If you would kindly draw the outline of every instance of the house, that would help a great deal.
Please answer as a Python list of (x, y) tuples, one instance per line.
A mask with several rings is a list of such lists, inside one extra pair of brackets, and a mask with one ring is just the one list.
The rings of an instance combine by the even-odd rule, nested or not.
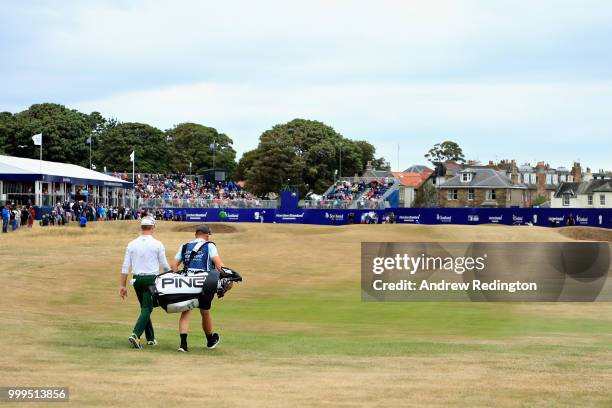
[[(399, 207), (412, 207), (417, 191), (430, 177), (433, 172), (431, 169), (426, 168), (421, 172), (393, 172), (393, 176), (399, 181)], [(415, 168), (417, 166), (411, 166), (411, 168)]]
[(432, 181), (433, 185), (437, 188), (447, 181), (454, 177), (462, 170), (464, 166), (456, 161), (449, 160), (442, 163), (437, 163), (432, 175)]
[(585, 177), (586, 181), (580, 182), (564, 182), (558, 189), (551, 200), (551, 207), (556, 208), (612, 208), (612, 179), (605, 174), (601, 173), (591, 176), (588, 171)]
[(484, 207), (503, 208), (516, 206), (524, 207), (526, 202), (525, 193), (527, 189), (525, 185), (518, 182), (518, 173), (515, 167), (512, 173), (487, 167), (467, 167), (439, 186), (439, 207)]
[(574, 162), (572, 169), (568, 170), (564, 167), (552, 168), (541, 160), (534, 168), (527, 163), (518, 168), (519, 176), (519, 182), (526, 185), (527, 189), (526, 196), (526, 206), (533, 206), (536, 198), (540, 197), (547, 201), (551, 199), (561, 184), (567, 182), (581, 181), (582, 171), (579, 162)]

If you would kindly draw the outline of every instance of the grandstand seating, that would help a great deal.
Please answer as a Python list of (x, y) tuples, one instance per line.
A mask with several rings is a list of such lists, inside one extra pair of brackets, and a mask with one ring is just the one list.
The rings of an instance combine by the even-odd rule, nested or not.
[(398, 188), (398, 183), (396, 179), (392, 177), (373, 178), (369, 177), (354, 177), (352, 178), (343, 178), (337, 181), (322, 195), (320, 199), (307, 201), (305, 203), (305, 207), (330, 208), (379, 208), (384, 205), (384, 202), (389, 193)]

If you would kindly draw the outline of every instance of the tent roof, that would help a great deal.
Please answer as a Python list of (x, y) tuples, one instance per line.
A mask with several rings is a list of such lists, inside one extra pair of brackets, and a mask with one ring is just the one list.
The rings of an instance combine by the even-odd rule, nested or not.
[(71, 164), (24, 158), (4, 155), (0, 155), (0, 180), (27, 181), (41, 180), (49, 182), (65, 182), (75, 184), (92, 184), (128, 188), (132, 188), (132, 183), (92, 170), (79, 166)]

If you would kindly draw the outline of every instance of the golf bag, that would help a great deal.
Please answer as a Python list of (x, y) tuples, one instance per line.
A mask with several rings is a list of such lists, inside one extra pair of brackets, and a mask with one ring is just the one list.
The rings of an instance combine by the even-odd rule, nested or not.
[(154, 307), (160, 306), (168, 313), (177, 313), (196, 308), (203, 304), (205, 299), (211, 299), (216, 293), (219, 298), (224, 296), (227, 285), (231, 282), (241, 282), (242, 278), (239, 273), (229, 268), (224, 267), (221, 272), (214, 271), (191, 273), (179, 273), (169, 272), (158, 275), (155, 280), (155, 284), (150, 287)]

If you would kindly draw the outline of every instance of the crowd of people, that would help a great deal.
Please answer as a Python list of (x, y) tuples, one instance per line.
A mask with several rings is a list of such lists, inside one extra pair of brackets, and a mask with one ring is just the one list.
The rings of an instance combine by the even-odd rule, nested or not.
[(390, 186), (392, 186), (394, 182), (393, 178), (387, 177), (379, 179), (374, 179), (367, 181), (364, 179), (354, 181), (348, 180), (338, 180), (328, 194), (317, 200), (317, 207), (326, 208), (350, 208), (353, 202), (358, 203), (354, 206), (359, 209), (368, 208), (377, 208), (382, 197)]
[(139, 219), (143, 216), (144, 210), (140, 209), (121, 206), (110, 206), (102, 204), (96, 204), (91, 202), (77, 201), (68, 201), (63, 203), (59, 203), (54, 206), (49, 214), (46, 214), (48, 219), (48, 224), (53, 225), (61, 225), (66, 224), (72, 221), (78, 221), (83, 223), (83, 217), (85, 222), (94, 221), (134, 220)]
[(2, 209), (2, 233), (6, 233), (10, 231), (15, 231), (20, 228), (25, 227), (31, 228), (36, 217), (36, 211), (32, 205), (17, 205), (5, 204)]
[[(71, 222), (78, 222), (81, 227), (85, 227), (88, 221), (98, 221), (132, 220), (139, 219), (149, 214), (153, 210), (131, 208), (122, 206), (110, 206), (81, 201), (68, 201), (63, 203), (59, 203), (52, 207), (50, 211), (41, 216), (38, 222), (42, 227), (67, 225)], [(10, 231), (15, 231), (22, 227), (32, 227), (37, 218), (36, 208), (30, 203), (23, 205), (10, 204), (8, 203), (2, 207), (2, 232), (6, 233)]]
[(139, 175), (135, 179), (135, 194), (137, 198), (152, 199), (175, 200), (188, 200), (192, 199), (215, 200), (255, 200), (256, 197), (244, 190), (240, 184), (232, 181), (222, 181), (216, 182), (210, 181), (198, 176), (194, 177), (188, 177), (184, 174), (180, 175), (161, 175), (157, 174), (147, 175)]

